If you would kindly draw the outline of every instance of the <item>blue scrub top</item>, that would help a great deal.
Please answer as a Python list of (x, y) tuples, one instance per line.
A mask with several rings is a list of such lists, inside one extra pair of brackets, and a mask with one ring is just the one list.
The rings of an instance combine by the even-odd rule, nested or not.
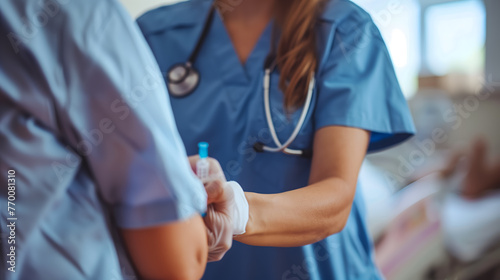
[[(264, 61), (270, 50), (271, 26), (265, 30), (245, 64), (240, 63), (219, 13), (214, 17), (207, 37), (194, 64), (202, 78), (195, 92), (184, 98), (171, 98), (174, 115), (182, 138), (189, 154), (196, 154), (196, 142), (205, 141), (210, 142), (210, 154), (220, 161), (228, 179), (238, 181), (245, 191), (261, 193), (279, 193), (307, 186), (311, 167), (311, 159), (279, 153), (256, 153), (252, 147), (257, 140), (274, 147), (265, 118), (262, 86)], [(319, 67), (317, 72), (313, 106), (299, 135), (290, 147), (294, 149), (311, 148), (315, 131), (326, 126), (338, 125), (361, 128), (371, 132), (369, 151), (380, 150), (401, 142), (412, 135), (414, 128), (407, 104), (400, 89), (387, 49), (378, 30), (369, 15), (350, 1), (336, 0), (329, 2), (317, 25)], [(349, 219), (343, 231), (314, 244), (291, 248), (276, 248), (256, 247), (235, 243), (222, 261), (208, 265), (204, 279), (230, 280), (283, 279), (381, 279), (380, 274), (374, 264), (372, 246), (365, 223), (365, 210), (361, 194), (357, 191)], [(155, 9), (140, 17), (137, 21), (158, 62), (164, 77), (172, 65), (186, 61), (196, 44), (212, 0), (195, 0)], [(288, 119), (283, 108), (283, 96), (279, 88), (279, 71), (274, 71), (271, 77), (271, 110), (278, 137), (282, 143), (290, 136), (299, 118), (300, 109)]]
[[(103, 279), (108, 280), (137, 279), (123, 252), (123, 246), (116, 236), (116, 228), (143, 228), (185, 219), (204, 211), (206, 207), (206, 195), (202, 185), (192, 172), (172, 115), (167, 93), (156, 62), (137, 26), (116, 0), (55, 1), (13, 0), (1, 0), (0, 5), (0, 146), (0, 203), (1, 252), (0, 279), (23, 279), (72, 280)], [(8, 170), (15, 170), (15, 205), (9, 205), (16, 210), (12, 217), (7, 211), (8, 191)], [(15, 217), (15, 239), (7, 239), (12, 233), (7, 227)], [(15, 263), (7, 263), (10, 259), (11, 246), (15, 246)]]

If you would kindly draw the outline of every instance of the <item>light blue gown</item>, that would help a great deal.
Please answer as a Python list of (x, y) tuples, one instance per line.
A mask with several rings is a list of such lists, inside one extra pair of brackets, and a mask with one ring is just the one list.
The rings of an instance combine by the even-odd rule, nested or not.
[[(196, 144), (200, 141), (210, 142), (210, 155), (218, 159), (228, 179), (238, 181), (245, 191), (261, 193), (278, 193), (307, 186), (311, 165), (311, 159), (279, 153), (256, 153), (252, 147), (257, 140), (273, 147), (273, 143), (265, 118), (262, 83), (264, 61), (270, 49), (271, 25), (265, 30), (245, 64), (240, 63), (220, 16), (215, 14), (208, 34), (194, 65), (200, 71), (201, 81), (195, 92), (183, 98), (171, 98), (174, 115), (183, 141), (189, 154), (196, 154)], [(336, 125), (361, 128), (372, 132), (368, 152), (380, 150), (404, 141), (412, 135), (414, 128), (407, 104), (400, 89), (387, 49), (378, 30), (367, 13), (349, 1), (335, 0), (329, 2), (317, 25), (319, 68), (316, 75), (317, 80), (313, 100), (313, 108), (306, 118), (305, 126), (290, 147), (294, 149), (311, 148), (315, 131), (323, 127)], [(314, 244), (292, 248), (253, 247), (236, 242), (221, 262), (209, 263), (204, 279), (217, 280), (267, 280), (332, 279), (365, 280), (382, 278), (374, 264), (372, 245), (365, 223), (365, 210), (361, 194), (357, 190), (350, 216), (343, 231)], [(138, 23), (158, 62), (164, 76), (173, 64), (185, 62), (195, 46), (211, 4), (210, 0), (194, 0), (152, 10), (139, 18)], [(271, 77), (271, 110), (279, 139), (282, 143), (290, 136), (298, 120), (301, 110), (296, 111), (288, 120), (283, 109), (283, 96), (278, 86), (279, 72), (275, 70)]]
[[(206, 209), (206, 196), (202, 185), (194, 176), (187, 161), (184, 147), (177, 131), (163, 82), (155, 59), (134, 22), (116, 0), (54, 1), (20, 0), (1, 0), (0, 5), (0, 148), (0, 221), (1, 234), (0, 279), (53, 280), (104, 280), (137, 279), (123, 254), (123, 245), (116, 236), (116, 228), (142, 228), (185, 219)], [(7, 179), (8, 170), (14, 170), (16, 187), (14, 204), (15, 215), (11, 216), (7, 211), (8, 190)], [(12, 217), (16, 218), (15, 243), (7, 243), (11, 234), (6, 225)], [(10, 246), (15, 246), (15, 272), (9, 271), (9, 261)]]

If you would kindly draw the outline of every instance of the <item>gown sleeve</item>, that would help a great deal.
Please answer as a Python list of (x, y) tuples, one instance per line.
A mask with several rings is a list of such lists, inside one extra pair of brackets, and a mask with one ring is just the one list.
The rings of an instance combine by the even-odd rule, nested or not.
[(370, 18), (355, 23), (347, 21), (334, 29), (333, 39), (330, 50), (326, 50), (326, 57), (324, 65), (320, 69), (318, 79), (317, 102), (314, 117), (316, 130), (326, 126), (336, 125), (360, 128), (371, 132), (371, 136), (368, 151), (371, 152), (387, 148), (408, 139), (414, 132), (414, 125), (405, 99), (399, 86), (389, 54), (379, 31)]
[[(19, 46), (19, 55), (7, 42), (0, 44), (0, 64), (10, 66), (9, 71), (3, 73), (0, 65), (0, 100), (9, 99), (14, 108), (30, 108), (25, 112), (36, 120), (23, 127), (19, 125), (9, 131), (13, 140), (17, 137), (33, 137), (32, 143), (48, 134), (45, 123), (58, 123), (57, 142), (53, 137), (45, 136), (44, 140), (50, 142), (35, 152), (36, 146), (17, 150), (24, 155), (24, 166), (39, 166), (43, 162), (56, 167), (53, 172), (38, 173), (39, 178), (52, 178), (49, 186), (69, 187), (77, 180), (83, 180), (75, 175), (79, 170), (92, 178), (106, 207), (113, 213), (117, 225), (121, 228), (143, 228), (185, 219), (206, 210), (206, 193), (201, 182), (196, 178), (189, 165), (184, 147), (176, 127), (164, 82), (152, 53), (127, 12), (115, 2), (91, 0), (61, 7), (60, 14), (52, 19), (27, 43)], [(35, 4), (24, 8), (23, 3), (8, 2), (1, 4), (0, 21), (7, 17), (8, 27), (16, 34), (22, 34), (20, 18), (27, 11), (36, 10)], [(52, 161), (41, 156), (53, 155), (65, 146), (68, 154), (60, 160)], [(46, 198), (48, 204), (55, 195), (53, 191), (37, 197), (38, 201)], [(32, 100), (39, 100), (44, 95), (48, 101), (30, 107)], [(6, 126), (0, 123), (0, 135)], [(0, 109), (0, 118), (5, 114)], [(58, 119), (50, 122), (44, 119)], [(88, 11), (90, 6), (96, 11)], [(0, 30), (4, 30), (1, 22)]]
[(78, 74), (79, 78), (77, 83), (83, 91), (72, 96), (70, 108), (73, 129), (83, 136), (95, 140), (98, 136), (91, 136), (94, 129), (103, 127), (99, 143), (91, 145), (91, 149), (86, 158), (93, 175), (101, 189), (102, 197), (112, 208), (115, 214), (117, 224), (123, 228), (141, 228), (185, 219), (195, 214), (204, 212), (206, 205), (206, 193), (200, 181), (196, 178), (189, 165), (186, 152), (176, 127), (167, 92), (159, 69), (149, 48), (133, 22), (120, 7), (109, 12), (106, 25), (101, 27), (96, 35), (82, 40), (92, 42), (82, 60), (89, 61), (88, 70)]

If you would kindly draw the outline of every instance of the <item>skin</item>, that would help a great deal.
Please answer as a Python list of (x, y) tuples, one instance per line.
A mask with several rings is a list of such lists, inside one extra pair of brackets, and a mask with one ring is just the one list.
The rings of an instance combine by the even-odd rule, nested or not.
[[(369, 132), (360, 129), (336, 126), (321, 128), (316, 132), (313, 149), (314, 153), (309, 185), (299, 189), (283, 193), (270, 195), (253, 193), (245, 193), (250, 207), (250, 217), (245, 234), (234, 239), (247, 244), (259, 246), (299, 246), (315, 242), (343, 229), (348, 218), (354, 197), (358, 173), (365, 154), (369, 139)], [(207, 235), (203, 220), (197, 215), (187, 220), (144, 229), (125, 229), (121, 232), (134, 264), (142, 279), (201, 279), (207, 260)], [(273, 16), (272, 12), (274, 1), (265, 0), (244, 1), (230, 13), (224, 16), (225, 24), (239, 59), (244, 64), (265, 28)], [(209, 202), (215, 202), (224, 196), (221, 188), (215, 188), (220, 191), (208, 191)], [(224, 250), (230, 249), (230, 243)]]
[[(284, 247), (305, 245), (318, 241), (342, 230), (346, 223), (353, 203), (359, 169), (365, 156), (370, 136), (369, 132), (361, 129), (337, 126), (329, 126), (318, 130), (315, 134), (313, 149), (312, 167), (308, 186), (288, 192), (273, 194), (245, 193), (250, 207), (250, 215), (245, 234), (235, 237), (236, 240), (250, 245)], [(244, 1), (232, 11), (224, 14), (224, 23), (240, 61), (244, 64), (265, 28), (273, 17), (275, 1), (269, 0)]]
[[(214, 159), (209, 158), (211, 181), (206, 183), (205, 188), (208, 195), (207, 204), (209, 208), (208, 212), (203, 220), (198, 214), (185, 221), (180, 221), (159, 226), (141, 229), (122, 229), (121, 233), (130, 256), (141, 279), (175, 279), (183, 280), (200, 279), (203, 275), (207, 261), (219, 261), (232, 246), (232, 229), (228, 203), (233, 199), (232, 190), (225, 185), (226, 181), (219, 163)], [(199, 158), (197, 155), (188, 158), (192, 168), (196, 173), (196, 164)]]
[(271, 194), (244, 193), (249, 203), (250, 214), (245, 234), (235, 237), (235, 240), (251, 245), (258, 246), (291, 247), (314, 243), (342, 230), (347, 222), (354, 198), (358, 173), (366, 152), (369, 139), (369, 132), (360, 129), (336, 126), (320, 128), (315, 134), (311, 172), (308, 186), (283, 193)]
[[(233, 44), (235, 50), (241, 63), (244, 64), (251, 53), (262, 34), (273, 17), (274, 1), (272, 0), (254, 0), (250, 1), (242, 0), (240, 4), (235, 7), (232, 11), (225, 11), (222, 15), (226, 29)], [(219, 1), (220, 2), (227, 2), (227, 0)]]
[(208, 252), (207, 243), (207, 235), (204, 223), (200, 215), (196, 215), (187, 220), (171, 223), (155, 227), (140, 229), (123, 229), (121, 232), (123, 239), (137, 271), (141, 279), (189, 280), (194, 279), (200, 279), (204, 272), (206, 265)]

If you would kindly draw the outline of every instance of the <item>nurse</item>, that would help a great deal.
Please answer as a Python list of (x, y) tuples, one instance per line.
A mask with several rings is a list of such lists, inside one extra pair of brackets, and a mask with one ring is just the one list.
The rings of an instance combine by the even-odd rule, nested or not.
[[(366, 229), (363, 199), (356, 189), (358, 172), (366, 153), (384, 149), (402, 142), (412, 135), (414, 128), (407, 105), (398, 84), (388, 52), (379, 32), (368, 14), (351, 2), (344, 0), (282, 0), (226, 1), (194, 0), (155, 9), (138, 18), (138, 24), (153, 51), (170, 91), (173, 110), (180, 134), (189, 154), (195, 154), (198, 141), (209, 141), (211, 156), (219, 160), (228, 180), (233, 180), (242, 185), (251, 210), (245, 233), (235, 237), (236, 242), (222, 261), (209, 264), (204, 279), (252, 280), (259, 279), (382, 279), (373, 261), (372, 244)], [(180, 83), (185, 73), (192, 74)], [(269, 69), (269, 81), (266, 76), (265, 69)], [(297, 126), (301, 130), (294, 136)]]

